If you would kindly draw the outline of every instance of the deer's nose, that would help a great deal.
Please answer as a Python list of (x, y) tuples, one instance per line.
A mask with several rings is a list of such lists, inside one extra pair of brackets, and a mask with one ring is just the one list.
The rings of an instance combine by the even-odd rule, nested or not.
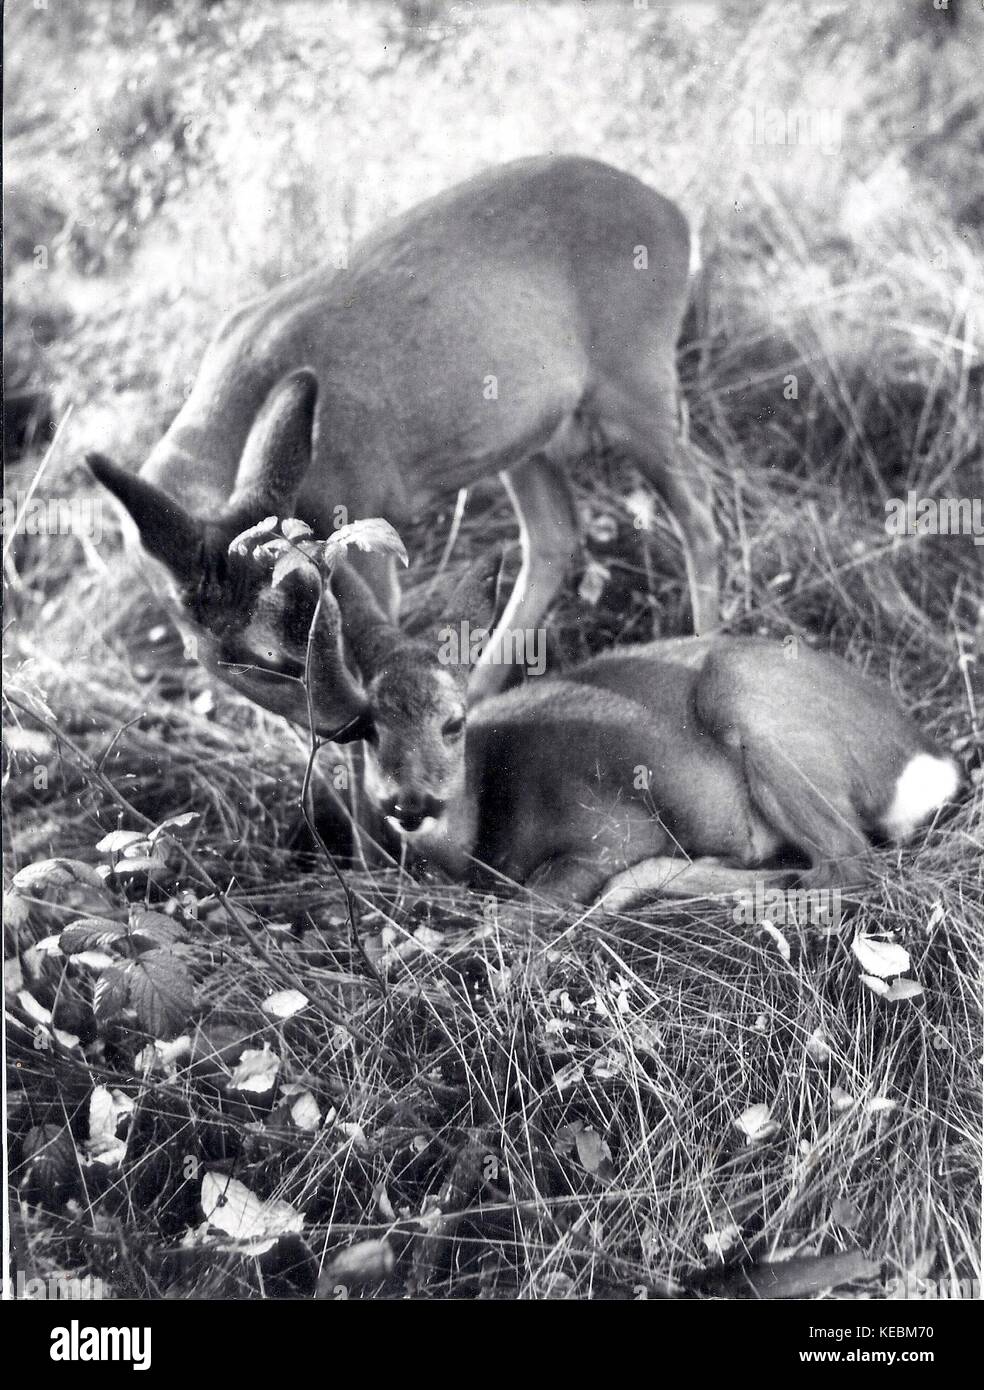
[(411, 832), (419, 828), (427, 818), (439, 818), (445, 807), (445, 802), (429, 794), (410, 791), (387, 799), (382, 808), (384, 813), (396, 820), (403, 829)]

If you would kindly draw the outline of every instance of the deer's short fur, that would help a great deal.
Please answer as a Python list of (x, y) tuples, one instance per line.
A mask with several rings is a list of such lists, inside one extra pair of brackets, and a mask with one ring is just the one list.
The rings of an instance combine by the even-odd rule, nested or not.
[[(101, 456), (91, 457), (95, 473), (133, 513), (146, 549), (176, 578), (183, 621), (194, 630), (205, 661), (257, 703), (293, 718), (303, 715), (299, 692), (281, 679), (297, 671), (298, 637), (311, 610), (311, 586), (298, 576), (279, 594), (255, 584), (226, 554), (229, 539), (266, 515), (299, 516), (324, 536), (339, 520), (383, 516), (398, 528), (447, 494), (492, 474), (501, 474), (518, 515), (522, 571), (498, 631), (536, 629), (578, 547), (578, 525), (563, 465), (589, 422), (628, 453), (669, 506), (682, 538), (697, 631), (717, 619), (717, 549), (706, 477), (697, 456), (676, 442), (677, 388), (674, 349), (687, 293), (689, 234), (678, 208), (635, 178), (591, 159), (543, 156), (498, 167), (415, 207), (353, 248), (346, 269), (319, 268), (241, 308), (221, 327), (205, 356), (190, 396), (136, 478)], [(328, 605), (316, 703), (319, 728), (337, 728), (358, 714), (359, 697), (332, 662), (334, 613)], [(398, 597), (392, 559), (369, 556), (355, 560), (391, 623), (396, 621)], [(491, 693), (506, 675), (495, 635), (471, 675), (473, 694)]]

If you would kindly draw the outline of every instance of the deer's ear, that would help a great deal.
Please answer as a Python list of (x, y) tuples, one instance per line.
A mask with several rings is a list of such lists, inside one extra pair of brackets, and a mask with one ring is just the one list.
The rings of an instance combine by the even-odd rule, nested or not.
[(103, 455), (89, 452), (86, 461), (95, 478), (123, 504), (137, 525), (143, 546), (150, 554), (165, 564), (179, 581), (186, 583), (197, 578), (200, 552), (204, 534), (202, 526), (174, 500), (156, 486), (122, 468)]
[(296, 497), (311, 464), (314, 415), (317, 397), (317, 380), (309, 369), (300, 369), (287, 376), (271, 390), (252, 426), (243, 451), (233, 492), (225, 512), (226, 519), (241, 531), (267, 515), (292, 516)]
[(461, 622), (467, 621), (471, 628), (492, 629), (502, 606), (501, 602), (502, 580), (504, 560), (503, 549), (499, 544), (485, 552), (473, 562), (452, 591), (444, 607), (442, 625), (457, 628)]

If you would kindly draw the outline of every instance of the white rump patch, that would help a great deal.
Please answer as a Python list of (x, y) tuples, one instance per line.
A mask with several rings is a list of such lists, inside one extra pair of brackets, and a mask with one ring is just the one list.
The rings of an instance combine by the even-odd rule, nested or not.
[(955, 795), (960, 781), (958, 769), (951, 760), (920, 752), (910, 760), (899, 777), (892, 802), (882, 821), (884, 832), (894, 840), (901, 841), (910, 837), (918, 826)]

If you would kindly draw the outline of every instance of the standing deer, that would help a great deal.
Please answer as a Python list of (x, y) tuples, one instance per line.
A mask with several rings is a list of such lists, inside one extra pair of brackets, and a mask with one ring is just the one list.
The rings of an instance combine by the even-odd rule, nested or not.
[[(355, 247), (347, 269), (319, 268), (241, 308), (222, 326), (206, 355), (188, 400), (137, 476), (96, 454), (88, 458), (94, 473), (131, 511), (146, 550), (164, 564), (177, 584), (180, 610), (205, 664), (258, 704), (307, 724), (303, 692), (283, 676), (297, 673), (315, 596), (310, 577), (299, 575), (277, 590), (259, 583), (227, 554), (230, 539), (266, 515), (297, 516), (325, 536), (343, 507), (350, 518), (382, 516), (398, 528), (443, 494), (499, 473), (517, 514), (522, 555), (519, 581), (470, 681), (473, 695), (490, 694), (503, 683), (502, 633), (535, 628), (560, 587), (580, 536), (564, 465), (589, 424), (627, 453), (668, 504), (682, 538), (696, 632), (705, 631), (717, 620), (717, 551), (708, 482), (697, 459), (685, 456), (676, 441), (677, 389), (674, 349), (687, 293), (689, 233), (679, 209), (635, 178), (588, 158), (543, 156), (506, 164), (422, 203)], [(357, 736), (361, 696), (336, 660), (336, 611), (326, 603), (315, 702), (320, 729), (350, 710), (348, 737)], [(365, 556), (355, 561), (390, 621), (396, 622), (399, 595), (392, 558)]]
[(624, 906), (657, 890), (678, 895), (753, 891), (765, 868), (796, 857), (807, 888), (831, 888), (863, 882), (872, 841), (904, 842), (956, 794), (961, 779), (955, 761), (940, 754), (883, 687), (835, 657), (755, 637), (676, 638), (617, 649), (575, 667), (471, 703), (464, 719), (468, 653), (452, 662), (437, 637), (462, 619), (486, 629), (493, 617), (499, 556), (481, 556), (457, 586), (430, 637), (406, 638), (383, 612), (363, 578), (341, 563), (331, 578), (343, 621), (334, 666), (352, 665), (350, 676), (366, 694), (358, 735), (366, 740), (365, 781), (371, 798), (421, 852), (459, 879), (474, 878), (484, 865), (514, 883), (529, 884), (558, 899)]

